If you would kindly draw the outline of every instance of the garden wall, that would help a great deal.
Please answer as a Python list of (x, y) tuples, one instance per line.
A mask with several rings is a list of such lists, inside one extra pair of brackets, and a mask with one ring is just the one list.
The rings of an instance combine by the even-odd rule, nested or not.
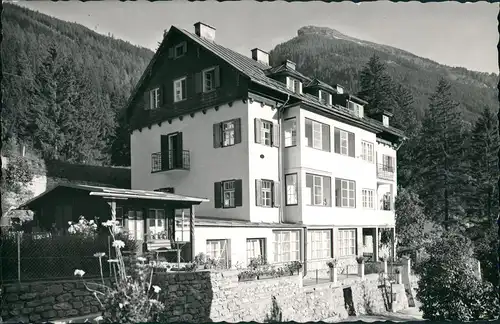
[[(35, 322), (94, 314), (100, 312), (99, 302), (91, 293), (87, 291), (81, 281), (71, 280), (73, 281), (44, 282), (5, 284), (2, 287), (1, 300), (1, 318), (3, 321), (18, 322)], [(89, 288), (94, 284), (88, 281)]]
[[(352, 297), (352, 304), (356, 315), (386, 312), (389, 307), (391, 295), (390, 286), (383, 285), (378, 274), (367, 275), (363, 281), (358, 277), (345, 279), (340, 283), (327, 283), (306, 287), (302, 285), (302, 274), (277, 278), (238, 282), (238, 271), (215, 272), (202, 271), (198, 272), (174, 272), (158, 273), (152, 282), (162, 287), (161, 298), (166, 304), (166, 319), (170, 322), (192, 322), (225, 321), (229, 322), (250, 321), (263, 322), (271, 313), (274, 297), (283, 321), (295, 321), (299, 322), (346, 318), (348, 314), (344, 303)], [(60, 319), (99, 313), (99, 303), (84, 287), (80, 281), (62, 281), (58, 282), (11, 284), (3, 285), (1, 313), (3, 321), (34, 321)], [(403, 285), (393, 285), (392, 289), (395, 299), (393, 310), (398, 311), (408, 307), (408, 301)]]
[[(351, 288), (352, 302), (357, 315), (384, 312), (389, 307), (390, 289), (378, 288), (381, 284), (378, 274), (368, 275), (361, 282), (360, 278), (346, 279), (340, 284), (329, 283), (306, 287), (302, 286), (302, 275), (252, 281), (238, 282), (237, 271), (219, 272), (210, 272), (206, 271), (191, 273), (161, 273), (155, 279), (155, 283), (162, 287), (162, 298), (167, 304), (167, 317), (170, 322), (188, 322), (225, 321), (229, 322), (248, 321), (262, 322), (271, 314), (273, 296), (281, 312), (283, 321), (295, 321), (299, 322), (324, 320), (328, 318), (342, 319), (348, 316), (345, 306), (344, 294), (349, 294), (346, 288)], [(403, 285), (393, 285), (393, 292), (395, 296), (394, 310), (397, 311), (408, 307), (408, 302)]]

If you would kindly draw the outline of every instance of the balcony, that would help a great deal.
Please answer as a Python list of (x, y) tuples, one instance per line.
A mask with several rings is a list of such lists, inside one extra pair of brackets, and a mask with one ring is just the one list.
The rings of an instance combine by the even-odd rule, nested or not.
[(377, 167), (377, 178), (389, 181), (394, 181), (394, 176), (395, 170), (394, 166), (390, 165), (382, 164), (378, 164)]
[(190, 154), (188, 150), (177, 151), (175, 150), (169, 150), (169, 151), (153, 153), (151, 157), (151, 173), (161, 172), (175, 170), (190, 170)]

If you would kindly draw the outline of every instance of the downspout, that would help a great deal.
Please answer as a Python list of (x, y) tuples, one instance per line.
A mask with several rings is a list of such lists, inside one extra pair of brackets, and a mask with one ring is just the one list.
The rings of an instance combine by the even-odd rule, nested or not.
[[(278, 148), (278, 180), (280, 184), (283, 183), (283, 164), (282, 160), (283, 160), (284, 145), (283, 141), (280, 141), (280, 144)], [(282, 117), (284, 108), (289, 101), (290, 95), (288, 94), (287, 100), (280, 106), (278, 108), (278, 114), (277, 118), (280, 135), (280, 140), (281, 136)], [(280, 190), (280, 196), (279, 219), (279, 223), (283, 223), (284, 197), (284, 190)]]

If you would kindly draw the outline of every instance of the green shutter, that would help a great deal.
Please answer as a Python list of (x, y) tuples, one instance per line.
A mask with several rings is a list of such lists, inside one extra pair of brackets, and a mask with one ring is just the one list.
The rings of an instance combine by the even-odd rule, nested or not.
[(220, 70), (219, 66), (216, 66), (214, 69), (215, 88), (221, 87), (220, 86), (221, 81), (220, 78)]
[(349, 132), (348, 135), (348, 155), (351, 157), (355, 157), (355, 137), (354, 133)]
[(255, 125), (255, 143), (259, 143), (260, 144), (262, 140), (261, 129), (262, 131), (262, 122), (259, 118), (255, 118), (254, 127)]
[(335, 181), (335, 193), (336, 203), (336, 207), (341, 207), (341, 180), (336, 178)]
[(336, 153), (340, 153), (340, 133), (339, 129), (335, 128), (334, 129), (334, 152)]
[(215, 182), (214, 185), (214, 204), (215, 208), (222, 208), (222, 187), (221, 182)]
[(195, 84), (195, 93), (201, 93), (203, 89), (202, 86), (202, 73), (200, 72), (194, 74)]
[(280, 207), (281, 203), (281, 197), (280, 192), (281, 194), (281, 189), (280, 182), (278, 181), (274, 181), (273, 184), (272, 193), (273, 191), (273, 207)]
[(218, 148), (222, 146), (222, 130), (221, 128), (222, 124), (220, 123), (215, 123), (217, 124), (213, 124), (213, 144), (214, 148)]
[(235, 207), (243, 206), (242, 205), (242, 180), (240, 179), (236, 180), (235, 181)]
[(234, 130), (235, 128), (234, 143), (236, 144), (241, 143), (242, 136), (241, 123), (241, 118), (238, 118), (234, 120)]
[(262, 204), (261, 194), (262, 192), (262, 183), (260, 179), (256, 179), (255, 182), (255, 190), (256, 202), (256, 206), (261, 206)]

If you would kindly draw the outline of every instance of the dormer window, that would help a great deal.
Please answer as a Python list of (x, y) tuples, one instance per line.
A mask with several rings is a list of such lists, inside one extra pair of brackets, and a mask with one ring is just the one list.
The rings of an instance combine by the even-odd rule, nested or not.
[(292, 91), (297, 93), (302, 94), (302, 82), (301, 82), (298, 80), (290, 77), (286, 77), (287, 83), (287, 88)]
[(319, 90), (319, 99), (323, 104), (332, 105), (332, 95), (329, 93), (323, 90)]
[(347, 108), (356, 116), (362, 118), (364, 114), (364, 111), (363, 106), (360, 105), (351, 101), (348, 101), (348, 106)]

